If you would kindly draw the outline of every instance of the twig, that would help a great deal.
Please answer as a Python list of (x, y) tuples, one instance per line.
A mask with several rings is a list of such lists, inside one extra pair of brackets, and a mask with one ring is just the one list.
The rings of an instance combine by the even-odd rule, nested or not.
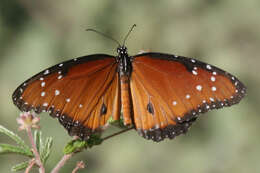
[[(72, 157), (73, 153), (69, 153), (71, 154), (64, 155), (62, 158), (55, 167), (55, 169), (54, 167), (51, 173), (58, 173), (61, 167), (63, 167), (66, 162)], [(78, 139), (79, 137), (78, 136), (74, 136), (73, 139), (74, 140)]]
[(76, 173), (79, 169), (84, 169), (85, 167), (85, 165), (83, 161), (79, 161), (81, 162), (78, 162), (76, 166), (73, 170), (72, 173)]
[(25, 173), (29, 173), (32, 168), (36, 162), (35, 158), (31, 159), (33, 160), (30, 160), (29, 164), (25, 171)]
[[(58, 173), (61, 168), (62, 167), (63, 167), (68, 160), (72, 157), (74, 153), (69, 153), (71, 154), (67, 154), (62, 157), (62, 158), (51, 172), (52, 173)], [(107, 139), (111, 138), (120, 134), (128, 131), (134, 129), (134, 127), (130, 127), (132, 128), (128, 128), (113, 134), (108, 136), (104, 138), (103, 139), (103, 140), (107, 140)], [(84, 168), (83, 166), (82, 168), (82, 164), (84, 164), (83, 162), (81, 163), (80, 161), (74, 169), (72, 173), (77, 173), (75, 172), (79, 170), (77, 169)], [(80, 137), (74, 136), (73, 140), (74, 139), (78, 139)]]
[(118, 135), (120, 135), (120, 134), (128, 131), (134, 129), (134, 127), (130, 127), (130, 128), (125, 129), (111, 135), (107, 136), (103, 138), (103, 141)]
[(35, 161), (36, 163), (39, 167), (39, 172), (41, 173), (45, 173), (45, 169), (41, 161), (40, 156), (37, 150), (36, 144), (35, 144), (31, 130), (31, 127), (29, 127), (26, 129), (28, 136), (28, 137), (31, 143), (33, 152), (35, 156)]
[(51, 172), (52, 173), (58, 173), (58, 171), (59, 171), (61, 167), (63, 167), (66, 162), (72, 157), (73, 153), (69, 153), (71, 154), (67, 154), (62, 157), (62, 158)]

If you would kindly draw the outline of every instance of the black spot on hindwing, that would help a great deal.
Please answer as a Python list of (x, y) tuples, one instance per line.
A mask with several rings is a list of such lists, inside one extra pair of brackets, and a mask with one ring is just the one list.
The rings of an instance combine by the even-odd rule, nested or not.
[(107, 108), (105, 104), (103, 103), (101, 107), (100, 115), (101, 113), (101, 115), (105, 115), (107, 112)]
[(147, 109), (150, 114), (154, 115), (154, 110), (153, 105), (149, 102), (147, 105)]

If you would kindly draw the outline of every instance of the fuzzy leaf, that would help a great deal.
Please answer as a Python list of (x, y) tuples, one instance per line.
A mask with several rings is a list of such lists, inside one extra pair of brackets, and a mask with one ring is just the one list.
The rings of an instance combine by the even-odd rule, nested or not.
[(41, 153), (40, 154), (41, 159), (43, 163), (44, 164), (47, 160), (50, 154), (51, 148), (52, 147), (53, 139), (50, 137), (48, 137), (45, 141), (45, 143)]
[(11, 131), (7, 129), (1, 125), (0, 126), (0, 133), (4, 133), (5, 134), (11, 138), (19, 145), (23, 148), (29, 150), (30, 150), (30, 147), (26, 145), (24, 141), (17, 135)]
[(102, 137), (101, 139), (101, 134), (99, 133), (95, 134), (92, 134), (88, 140), (87, 141), (83, 141), (80, 139), (73, 140), (68, 143), (65, 147), (63, 151), (65, 153), (63, 154), (68, 154), (82, 151), (84, 149), (90, 148), (94, 146), (95, 145), (100, 145), (103, 141)]
[(0, 143), (0, 154), (3, 154), (14, 153), (27, 156), (32, 157), (33, 157), (33, 153), (31, 151), (24, 148), (18, 147), (20, 146), (15, 146), (8, 144), (4, 144)]
[(85, 148), (86, 148), (87, 144), (86, 141), (83, 141), (79, 139), (75, 139), (77, 140), (73, 140), (68, 143), (65, 147), (63, 151), (65, 153), (63, 154), (68, 154), (78, 152)]
[(20, 163), (12, 167), (11, 170), (12, 172), (21, 171), (27, 168), (29, 164), (29, 161), (25, 161), (25, 162)]
[(89, 148), (93, 147), (95, 145), (100, 145), (103, 141), (102, 137), (101, 139), (101, 134), (92, 134), (88, 140), (87, 141), (86, 147)]

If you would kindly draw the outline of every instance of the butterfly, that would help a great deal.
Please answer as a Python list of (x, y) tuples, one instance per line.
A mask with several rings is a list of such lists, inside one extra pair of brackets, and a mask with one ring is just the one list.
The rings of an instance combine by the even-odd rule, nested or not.
[(213, 109), (217, 109), (239, 103), (246, 93), (246, 87), (234, 76), (229, 73), (224, 71), (219, 68), (192, 58), (162, 53), (150, 52), (129, 56), (125, 45), (125, 41), (133, 26), (125, 38), (123, 45), (119, 45), (117, 49), (117, 56), (113, 56), (104, 54), (97, 54), (80, 57), (60, 63), (44, 70), (22, 83), (13, 93), (12, 98), (15, 105), (22, 111), (34, 111), (38, 113), (45, 111), (49, 112), (51, 116), (57, 118), (71, 136), (77, 136), (86, 141), (92, 134), (99, 133), (103, 127), (107, 125), (109, 119), (118, 120), (122, 117), (125, 126), (134, 128), (143, 137), (158, 142), (167, 138), (172, 139), (177, 136), (186, 132), (199, 115)]

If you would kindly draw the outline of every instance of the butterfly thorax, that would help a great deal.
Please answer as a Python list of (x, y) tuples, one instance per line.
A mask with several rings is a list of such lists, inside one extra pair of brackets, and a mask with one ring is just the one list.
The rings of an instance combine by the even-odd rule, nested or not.
[(119, 62), (118, 65), (118, 69), (120, 76), (130, 76), (130, 75), (132, 71), (131, 59), (128, 54), (127, 52), (127, 48), (125, 46), (121, 46), (117, 48), (118, 55), (117, 60)]
[(126, 46), (119, 46), (117, 50), (118, 54), (117, 58), (118, 64), (118, 70), (120, 78), (120, 89), (121, 97), (120, 101), (122, 106), (121, 107), (121, 112), (123, 113), (124, 121), (124, 125), (129, 126), (132, 124), (132, 107), (131, 103), (130, 84), (130, 76), (132, 72), (132, 68), (131, 59), (128, 55)]

